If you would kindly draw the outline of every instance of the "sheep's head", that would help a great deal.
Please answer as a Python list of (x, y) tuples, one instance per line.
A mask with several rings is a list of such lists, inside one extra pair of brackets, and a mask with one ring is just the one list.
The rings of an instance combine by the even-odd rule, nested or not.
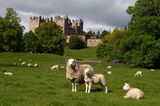
[(88, 76), (89, 77), (93, 76), (93, 73), (90, 68), (86, 68), (84, 71), (84, 74)]
[(130, 84), (126, 83), (125, 84), (123, 87), (123, 91), (124, 90), (128, 91), (131, 87)]
[(69, 66), (73, 68), (74, 67), (76, 66), (76, 60), (74, 59), (68, 59), (68, 62), (67, 62)]

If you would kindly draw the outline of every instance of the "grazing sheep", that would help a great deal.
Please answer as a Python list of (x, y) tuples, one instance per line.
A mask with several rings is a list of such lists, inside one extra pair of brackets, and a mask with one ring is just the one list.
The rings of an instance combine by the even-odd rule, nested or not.
[(156, 71), (154, 69), (150, 69), (152, 71)]
[(12, 76), (14, 74), (12, 72), (8, 71), (5, 69), (3, 71), (4, 75), (8, 76)]
[(127, 91), (126, 96), (125, 94), (124, 98), (130, 98), (139, 100), (140, 99), (144, 97), (144, 92), (141, 90), (137, 88), (133, 88), (129, 85), (131, 84), (125, 83), (124, 87), (123, 85), (123, 90)]
[(32, 67), (34, 65), (30, 63), (27, 64), (28, 67)]
[(53, 65), (51, 68), (51, 70), (57, 69), (58, 71), (60, 66), (56, 64), (57, 65)]
[(84, 83), (84, 73), (86, 68), (88, 68), (92, 73), (93, 71), (93, 67), (91, 65), (85, 64), (78, 65), (75, 59), (68, 59), (66, 66), (66, 78), (70, 80), (72, 83), (72, 92), (76, 92), (77, 90), (77, 83)]
[(137, 76), (141, 76), (142, 78), (142, 71), (137, 71), (134, 76), (137, 77)]
[(112, 71), (107, 71), (107, 74), (111, 75), (112, 73)]
[(106, 94), (108, 91), (106, 84), (105, 76), (102, 74), (93, 74), (91, 70), (87, 68), (85, 70), (85, 76), (84, 80), (86, 85), (86, 88), (85, 93), (90, 93), (91, 88), (92, 84), (100, 84), (103, 88), (105, 91)]

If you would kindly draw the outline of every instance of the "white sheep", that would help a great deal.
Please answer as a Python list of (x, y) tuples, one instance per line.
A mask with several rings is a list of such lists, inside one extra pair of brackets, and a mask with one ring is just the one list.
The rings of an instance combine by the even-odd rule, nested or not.
[(34, 65), (30, 63), (27, 64), (28, 67), (32, 67)]
[(69, 79), (72, 83), (72, 92), (76, 92), (77, 90), (77, 83), (84, 83), (84, 73), (86, 68), (91, 69), (89, 70), (93, 72), (93, 67), (91, 65), (85, 64), (78, 65), (76, 61), (76, 59), (68, 59), (66, 66), (66, 78)]
[(36, 63), (32, 66), (37, 67), (38, 67), (38, 63)]
[(21, 63), (22, 66), (26, 65), (26, 62), (25, 61)]
[(156, 71), (154, 69), (150, 69), (152, 71)]
[(14, 74), (12, 72), (8, 71), (5, 69), (3, 71), (4, 75), (8, 76), (12, 76)]
[(130, 98), (139, 100), (140, 99), (144, 97), (144, 92), (141, 90), (137, 88), (132, 88), (130, 84), (126, 83), (125, 84), (123, 87), (123, 90), (127, 91), (126, 96), (125, 94), (124, 98)]
[(142, 71), (137, 71), (134, 76), (136, 77), (141, 76), (142, 78)]
[(107, 71), (107, 74), (111, 75), (112, 73), (112, 71)]
[(87, 68), (85, 70), (85, 76), (84, 80), (86, 85), (86, 88), (85, 93), (90, 93), (91, 88), (92, 84), (100, 84), (103, 88), (105, 91), (106, 94), (108, 91), (106, 84), (105, 76), (102, 74), (93, 74), (91, 70)]
[(51, 66), (51, 70), (55, 70), (53, 69), (59, 70), (59, 66), (60, 67), (57, 63), (56, 65)]
[(109, 69), (113, 68), (111, 66), (107, 66), (108, 70)]

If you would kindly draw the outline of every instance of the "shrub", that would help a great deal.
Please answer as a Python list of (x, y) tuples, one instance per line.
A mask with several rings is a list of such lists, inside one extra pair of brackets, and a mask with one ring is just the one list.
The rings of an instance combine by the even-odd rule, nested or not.
[(83, 40), (77, 36), (71, 36), (69, 39), (69, 48), (72, 49), (81, 49), (85, 47), (85, 44)]

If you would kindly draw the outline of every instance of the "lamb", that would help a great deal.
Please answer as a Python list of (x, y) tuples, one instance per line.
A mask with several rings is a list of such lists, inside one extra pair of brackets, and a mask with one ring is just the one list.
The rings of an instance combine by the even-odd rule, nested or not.
[(12, 76), (14, 74), (12, 72), (8, 71), (5, 69), (3, 71), (4, 75), (8, 76)]
[(123, 90), (128, 91), (124, 97), (125, 98), (130, 98), (139, 100), (140, 99), (144, 97), (144, 92), (141, 90), (137, 88), (133, 88), (129, 85), (131, 84), (125, 83), (124, 87), (123, 85)]
[(58, 71), (60, 66), (57, 64), (55, 66), (54, 64), (51, 68), (51, 70), (57, 69)]
[(134, 76), (137, 77), (137, 76), (141, 76), (142, 78), (142, 71), (137, 71)]
[(86, 85), (86, 88), (85, 93), (90, 93), (91, 88), (92, 84), (100, 84), (103, 88), (105, 91), (106, 94), (108, 91), (106, 84), (105, 76), (102, 74), (93, 74), (90, 69), (86, 68), (85, 71), (85, 76), (84, 80)]
[(76, 59), (68, 59), (66, 66), (66, 78), (70, 80), (72, 84), (72, 92), (76, 92), (77, 90), (77, 83), (84, 83), (84, 73), (86, 68), (88, 68), (92, 73), (94, 71), (92, 66), (87, 64), (83, 64), (79, 65), (77, 64)]
[(30, 63), (27, 64), (28, 67), (32, 67), (34, 65)]

